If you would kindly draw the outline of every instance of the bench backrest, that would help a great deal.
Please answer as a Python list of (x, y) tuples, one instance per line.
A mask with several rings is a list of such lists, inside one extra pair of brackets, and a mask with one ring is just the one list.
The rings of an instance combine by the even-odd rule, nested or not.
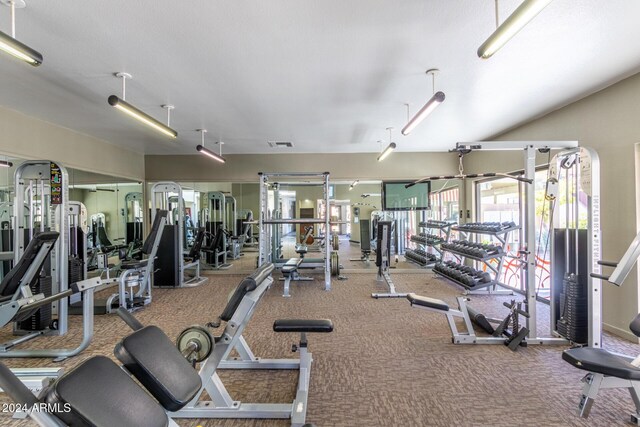
[[(30, 280), (29, 286), (33, 285), (38, 279), (42, 268), (45, 262), (54, 246), (59, 234), (58, 232), (50, 231), (35, 234), (25, 249), (23, 254), (16, 264), (5, 276), (0, 284), (0, 296), (7, 296), (13, 295), (21, 285), (25, 275), (34, 262), (38, 259), (39, 264), (35, 266), (36, 272)], [(42, 250), (46, 251), (38, 258), (38, 255)]]

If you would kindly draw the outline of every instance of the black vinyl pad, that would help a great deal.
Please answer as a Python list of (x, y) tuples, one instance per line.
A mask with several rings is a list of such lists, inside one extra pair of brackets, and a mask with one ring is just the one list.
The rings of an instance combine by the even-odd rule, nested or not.
[(629, 380), (640, 380), (640, 369), (632, 365), (626, 360), (603, 349), (597, 348), (584, 347), (571, 349), (563, 351), (562, 358), (567, 362), (580, 369), (588, 371)]
[(115, 355), (124, 365), (160, 403), (165, 408), (170, 411), (176, 411), (182, 408), (194, 397), (201, 387), (201, 381), (199, 375), (162, 330), (155, 326), (147, 326), (126, 337), (117, 345), (114, 351)]
[(149, 259), (146, 259), (142, 260), (134, 260), (124, 261), (120, 264), (119, 268), (123, 270), (140, 269), (146, 267), (148, 264)]
[(297, 270), (300, 265), (303, 261), (303, 259), (301, 258), (291, 258), (283, 265), (282, 270), (281, 268), (282, 273), (291, 273)]
[(273, 329), (276, 332), (321, 333), (333, 332), (333, 325), (331, 320), (325, 319), (279, 319), (274, 322)]
[[(76, 368), (62, 376), (49, 390), (45, 397), (45, 403), (56, 404), (63, 410), (55, 413), (64, 423), (71, 426), (126, 427), (164, 427), (168, 425), (168, 418), (164, 409), (113, 361), (103, 356), (96, 356), (85, 361)], [(64, 412), (65, 403), (71, 407), (71, 412)]]
[(407, 298), (413, 306), (414, 305), (421, 306), (430, 308), (445, 311), (449, 311), (449, 307), (447, 303), (441, 300), (422, 296), (420, 296), (414, 293), (408, 293)]

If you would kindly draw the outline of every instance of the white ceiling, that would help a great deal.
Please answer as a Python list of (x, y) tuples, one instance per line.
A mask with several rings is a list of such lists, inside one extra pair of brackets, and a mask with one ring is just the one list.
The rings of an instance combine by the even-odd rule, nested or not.
[[(381, 149), (378, 139), (388, 141), (387, 126), (395, 126), (394, 137), (400, 151), (447, 150), (457, 142), (483, 139), (580, 98), (640, 70), (640, 0), (555, 0), (490, 60), (479, 60), (475, 50), (494, 29), (493, 0), (190, 0), (27, 0), (27, 8), (17, 11), (17, 38), (43, 53), (45, 63), (37, 69), (0, 55), (0, 105), (148, 154), (193, 154), (200, 137), (194, 128), (209, 128), (208, 143), (223, 138), (226, 153), (268, 153), (284, 151), (267, 147), (267, 140), (293, 141), (295, 148), (286, 152), (375, 152)], [(179, 133), (178, 142), (168, 141), (107, 105), (108, 94), (120, 94), (120, 84), (111, 73), (126, 70), (135, 77), (127, 86), (127, 101), (164, 121), (163, 103), (176, 104), (171, 124)], [(441, 69), (435, 88), (446, 93), (446, 101), (407, 138), (398, 133), (406, 120), (405, 102), (415, 111), (431, 96), (431, 83), (423, 72), (434, 67)], [(503, 19), (517, 7), (521, 0), (500, 0), (500, 12)], [(0, 7), (0, 31), (9, 32), (9, 9)]]

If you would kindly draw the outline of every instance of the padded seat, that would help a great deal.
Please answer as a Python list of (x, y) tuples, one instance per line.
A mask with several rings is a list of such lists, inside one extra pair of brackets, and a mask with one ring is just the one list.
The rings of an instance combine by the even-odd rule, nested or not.
[(580, 369), (588, 371), (629, 380), (640, 380), (640, 368), (635, 367), (625, 359), (615, 355), (603, 349), (597, 348), (584, 347), (571, 349), (563, 351), (562, 358), (567, 362)]
[(328, 333), (333, 331), (333, 325), (330, 319), (279, 319), (274, 322), (273, 329), (276, 332), (286, 332), (309, 333)]
[(302, 258), (291, 258), (284, 264), (281, 270), (283, 274), (289, 274), (295, 271), (297, 271), (298, 267), (302, 264), (303, 260)]
[(123, 270), (140, 269), (146, 267), (148, 264), (149, 259), (146, 259), (142, 260), (134, 260), (124, 261), (120, 264), (120, 268)]
[(308, 247), (305, 245), (299, 245), (295, 247), (295, 252), (302, 255), (306, 254), (308, 251)]
[(201, 387), (201, 380), (197, 372), (184, 357), (162, 330), (155, 326), (147, 326), (126, 337), (115, 347), (114, 354), (124, 365), (160, 403), (164, 408), (170, 411), (176, 411), (182, 408), (194, 397)]
[(449, 311), (449, 307), (447, 303), (441, 300), (422, 296), (420, 296), (414, 293), (409, 293), (406, 298), (410, 301), (411, 305), (414, 305), (426, 307), (443, 311)]
[[(169, 424), (168, 418), (164, 409), (113, 361), (103, 356), (97, 356), (87, 360), (71, 371), (64, 375), (49, 389), (43, 401), (49, 404), (55, 404), (64, 410), (55, 414), (69, 426), (90, 426), (109, 427), (114, 426), (127, 427), (152, 426), (163, 427)], [(64, 412), (66, 403), (72, 408), (69, 412)]]

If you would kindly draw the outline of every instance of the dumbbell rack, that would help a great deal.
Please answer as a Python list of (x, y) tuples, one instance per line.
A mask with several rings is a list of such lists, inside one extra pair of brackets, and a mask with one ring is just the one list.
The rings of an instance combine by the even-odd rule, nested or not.
[[(428, 221), (419, 223), (419, 229), (437, 229), (441, 237), (437, 240), (426, 239), (422, 236), (418, 235), (411, 235), (409, 240), (419, 246), (415, 249), (407, 249), (405, 253), (405, 259), (422, 266), (426, 268), (431, 267), (435, 264), (442, 261), (442, 250), (440, 247), (441, 243), (448, 242), (451, 228), (456, 223), (439, 224)], [(413, 253), (423, 257), (418, 251), (426, 253), (428, 247), (434, 248), (438, 255), (438, 259), (422, 263), (415, 259), (406, 255)]]
[[(448, 248), (442, 248), (442, 252), (448, 252), (458, 259), (461, 264), (467, 259), (481, 263), (485, 265), (487, 269), (494, 273), (494, 279), (490, 282), (482, 284), (482, 290), (476, 286), (472, 289), (458, 280), (435, 271), (436, 274), (466, 288), (465, 294), (511, 294), (514, 292), (510, 289), (498, 289), (497, 286), (503, 286), (500, 280), (504, 263), (504, 257), (508, 254), (505, 250), (509, 235), (512, 231), (519, 230), (519, 226), (510, 227), (499, 231), (488, 231), (460, 228), (458, 225), (450, 229), (456, 231), (460, 234), (461, 240), (469, 241), (470, 235), (484, 235), (494, 237), (502, 245), (502, 251), (496, 254), (492, 254), (485, 257), (477, 257)], [(495, 260), (498, 261), (497, 267), (491, 263)]]

